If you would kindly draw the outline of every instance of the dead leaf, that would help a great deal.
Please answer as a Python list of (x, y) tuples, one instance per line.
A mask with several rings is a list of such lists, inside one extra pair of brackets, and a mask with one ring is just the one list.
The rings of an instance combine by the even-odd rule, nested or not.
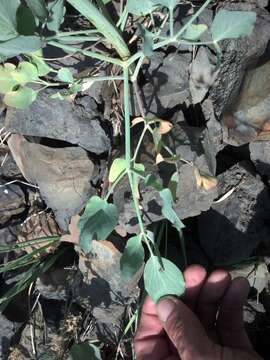
[(197, 184), (197, 188), (198, 187), (202, 188), (207, 191), (212, 189), (216, 187), (218, 182), (216, 178), (212, 176), (201, 172), (195, 166), (194, 168), (194, 172)]
[(142, 122), (146, 122), (145, 121), (143, 117), (137, 117), (133, 119), (131, 123), (132, 124), (131, 127), (132, 127)]
[(159, 152), (156, 157), (156, 162), (155, 160), (156, 164), (158, 164), (165, 161), (163, 157)]
[(69, 226), (69, 234), (65, 234), (61, 236), (60, 241), (63, 242), (68, 242), (73, 243), (76, 245), (80, 244), (79, 243), (79, 239), (80, 233), (78, 226), (79, 220), (80, 220), (80, 216), (78, 215), (74, 215), (76, 216), (72, 216), (71, 219)]
[(161, 135), (168, 133), (173, 128), (173, 124), (171, 122), (163, 120), (159, 120), (159, 126), (158, 130)]

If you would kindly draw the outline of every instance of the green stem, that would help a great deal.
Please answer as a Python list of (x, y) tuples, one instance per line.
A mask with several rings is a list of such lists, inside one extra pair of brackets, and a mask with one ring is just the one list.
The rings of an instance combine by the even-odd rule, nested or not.
[(125, 157), (128, 168), (130, 168), (131, 160), (131, 149), (130, 128), (130, 116), (129, 101), (130, 97), (129, 90), (129, 70), (128, 66), (123, 68), (124, 76), (124, 102), (125, 132)]
[(119, 59), (115, 59), (107, 56), (105, 55), (99, 54), (92, 51), (86, 50), (81, 49), (74, 46), (62, 44), (55, 41), (49, 41), (48, 44), (64, 50), (67, 52), (76, 53), (80, 53), (86, 56), (111, 63), (116, 65), (123, 66), (123, 62)]
[(89, 81), (94, 81), (92, 82), (101, 81), (109, 81), (124, 80), (124, 77), (122, 76), (102, 76), (98, 77), (97, 75), (97, 77), (93, 76), (94, 77), (82, 78), (82, 81), (83, 83)]
[(135, 164), (136, 161), (136, 158), (137, 156), (142, 142), (145, 134), (148, 128), (148, 126), (145, 126), (141, 134), (135, 150), (134, 155), (132, 159), (132, 160)]
[(173, 16), (174, 12), (172, 7), (170, 7), (169, 10), (169, 18), (170, 34), (171, 39), (174, 35), (174, 31), (173, 20), (174, 22)]
[(130, 57), (130, 53), (128, 47), (125, 42), (117, 28), (99, 11), (99, 9), (88, 0), (66, 0), (70, 4), (90, 21), (95, 27), (114, 47), (118, 53), (120, 57), (124, 60)]
[(58, 39), (58, 38), (71, 36), (78, 35), (89, 35), (98, 34), (100, 33), (96, 30), (95, 29), (91, 30), (85, 30), (73, 31), (67, 32), (69, 31), (63, 32), (59, 32), (53, 36), (47, 38), (45, 38), (50, 40), (53, 39)]
[(138, 63), (137, 63), (134, 71), (131, 77), (131, 81), (134, 82), (137, 80), (138, 74), (143, 63), (145, 56), (146, 55), (142, 54), (139, 59)]

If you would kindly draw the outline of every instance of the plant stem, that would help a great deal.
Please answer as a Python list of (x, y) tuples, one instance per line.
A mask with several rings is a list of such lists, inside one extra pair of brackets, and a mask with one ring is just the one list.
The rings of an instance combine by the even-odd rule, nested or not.
[(62, 49), (66, 51), (67, 52), (76, 53), (80, 53), (86, 56), (103, 61), (105, 61), (116, 65), (123, 66), (123, 62), (119, 59), (115, 59), (105, 55), (99, 54), (95, 52), (78, 48), (74, 46), (62, 44), (55, 41), (49, 41), (48, 44)]
[(92, 76), (94, 77), (82, 78), (82, 81), (83, 83), (89, 81), (95, 82), (98, 81), (111, 81), (120, 80), (124, 80), (124, 77), (122, 76), (99, 76), (101, 77), (97, 76)]
[(142, 54), (141, 55), (137, 63), (134, 71), (131, 77), (131, 81), (133, 82), (137, 80), (138, 74), (141, 67), (143, 63), (145, 56), (146, 55)]
[(125, 66), (123, 69), (124, 77), (124, 103), (125, 133), (125, 157), (128, 168), (129, 169), (130, 168), (131, 160), (131, 149), (130, 128), (130, 118), (129, 101), (130, 97), (129, 84), (129, 68)]
[(173, 16), (174, 12), (172, 7), (170, 7), (169, 10), (169, 18), (170, 34), (171, 39), (174, 35), (174, 31), (173, 20), (174, 22)]
[(114, 189), (116, 186), (123, 178), (126, 174), (126, 171), (124, 171), (124, 172), (119, 175), (119, 176), (114, 182), (108, 192), (105, 197), (105, 199), (107, 202), (109, 198), (112, 193), (113, 193)]
[(132, 159), (134, 163), (136, 162), (136, 158), (137, 156), (142, 142), (145, 134), (148, 128), (148, 127), (146, 124), (141, 134), (135, 150), (134, 155)]
[(124, 60), (129, 58), (130, 54), (129, 49), (126, 43), (118, 30), (115, 25), (110, 22), (103, 13), (99, 11), (99, 9), (88, 0), (67, 0), (72, 6), (88, 19), (103, 36), (113, 45), (120, 57)]
[(95, 29), (91, 30), (85, 30), (73, 31), (67, 32), (69, 31), (63, 32), (59, 32), (56, 34), (50, 37), (45, 38), (50, 40), (53, 39), (58, 39), (58, 38), (71, 36), (78, 35), (89, 35), (98, 34), (100, 33), (96, 30)]

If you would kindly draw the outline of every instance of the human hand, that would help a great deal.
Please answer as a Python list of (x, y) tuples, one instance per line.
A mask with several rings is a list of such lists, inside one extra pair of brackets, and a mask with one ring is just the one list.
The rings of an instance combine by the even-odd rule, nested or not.
[(163, 298), (155, 305), (148, 296), (144, 302), (139, 327), (134, 342), (135, 352), (138, 360), (256, 360), (261, 359), (254, 351), (244, 328), (243, 315), (243, 308), (249, 292), (249, 285), (247, 280), (243, 278), (237, 278), (232, 281), (229, 274), (223, 270), (217, 270), (211, 273), (208, 277), (204, 268), (198, 265), (194, 265), (187, 268), (184, 274), (186, 285), (186, 293), (183, 301), (171, 296)]

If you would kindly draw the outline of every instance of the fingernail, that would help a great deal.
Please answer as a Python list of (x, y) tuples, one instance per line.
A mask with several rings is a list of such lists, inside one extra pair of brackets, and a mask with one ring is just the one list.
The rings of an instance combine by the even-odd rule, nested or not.
[(166, 322), (169, 317), (173, 311), (175, 306), (175, 304), (172, 300), (168, 298), (166, 298), (159, 300), (159, 302), (157, 304), (157, 313), (159, 317), (159, 318), (162, 322)]

